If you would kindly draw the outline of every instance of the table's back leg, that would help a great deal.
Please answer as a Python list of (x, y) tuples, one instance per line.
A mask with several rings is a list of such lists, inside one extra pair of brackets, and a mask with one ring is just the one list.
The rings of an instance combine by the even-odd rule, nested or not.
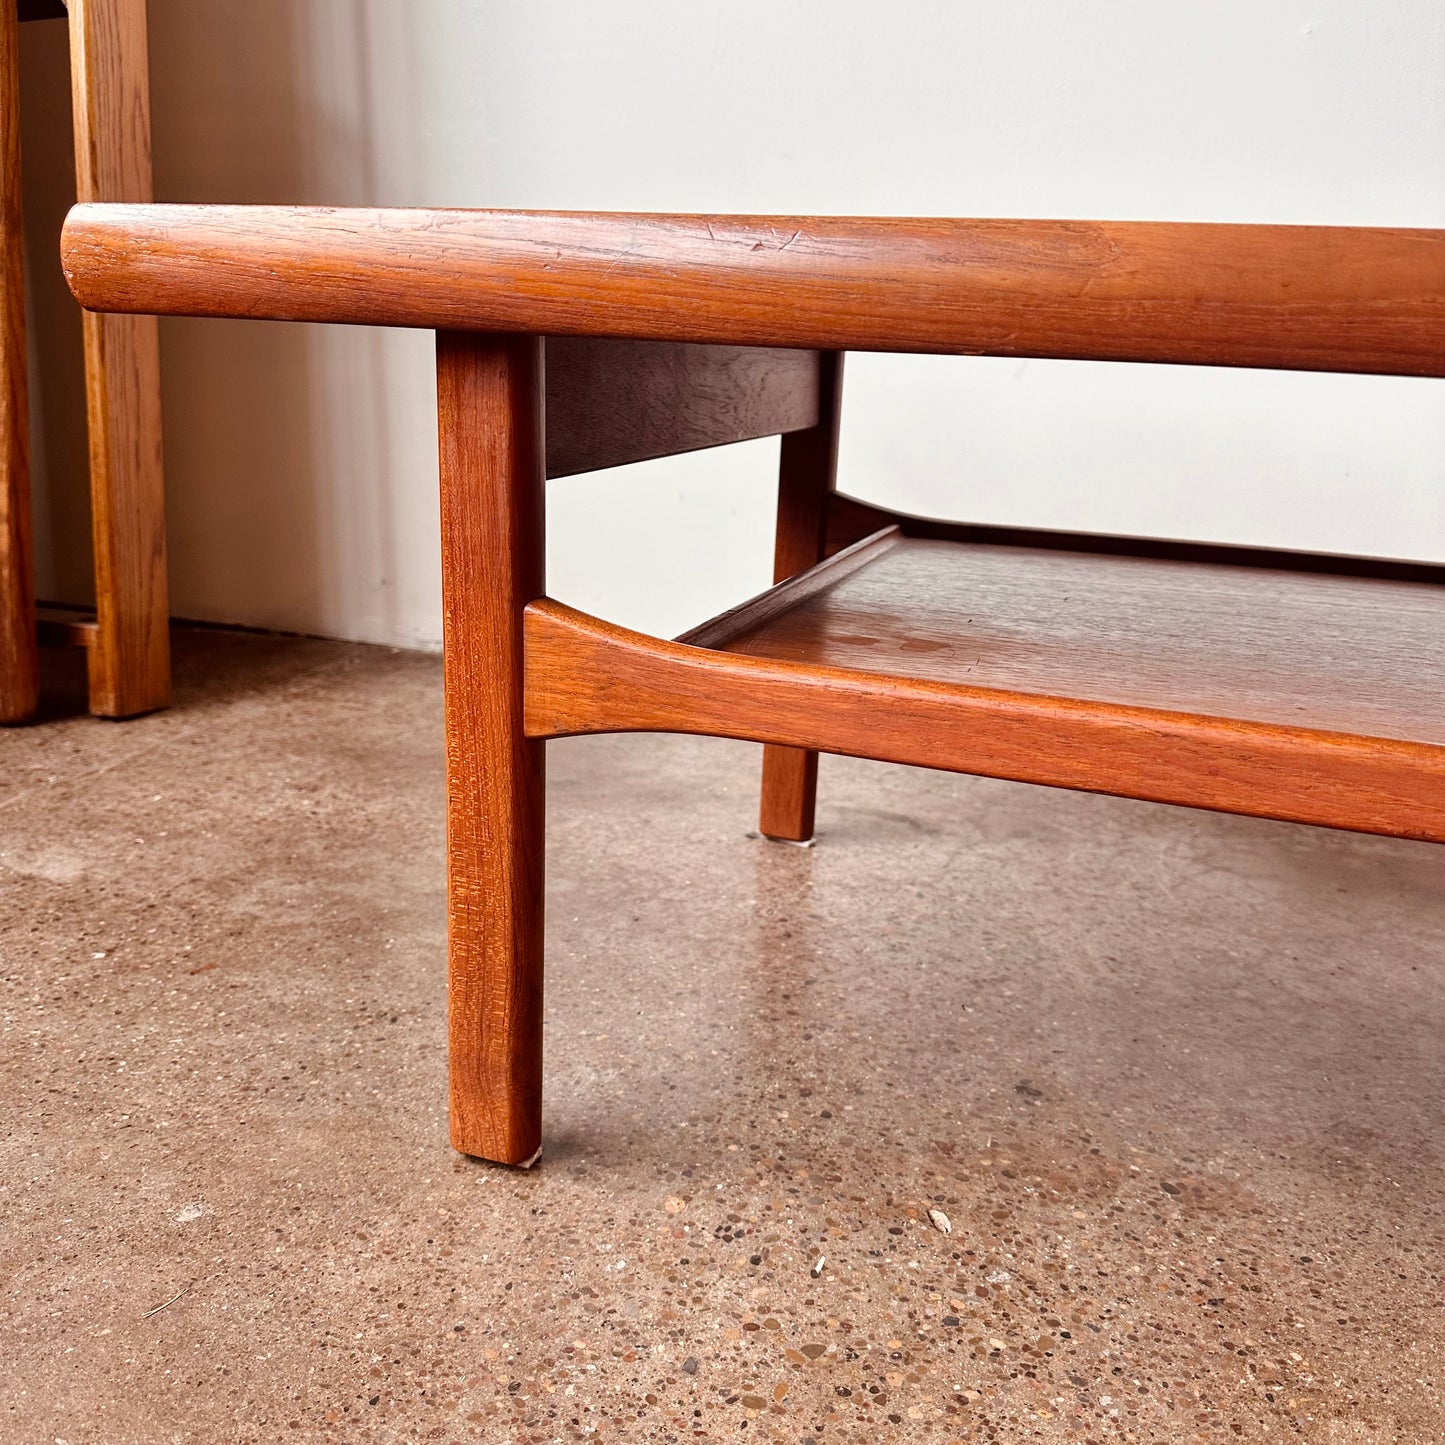
[(28, 445), (27, 392), (18, 80), (18, 37), (15, 5), (0, 4), (0, 401), (0, 724), (22, 721), (36, 709), (38, 697)]
[[(84, 338), (96, 579), (97, 633), (89, 654), (91, 710), (101, 716), (124, 717), (164, 707), (171, 700), (158, 328), (155, 317), (85, 313)], [(69, 0), (72, 85), (78, 199), (144, 202), (152, 198), (145, 0)]]
[[(842, 354), (826, 352), (820, 356), (819, 424), (809, 430), (783, 435), (781, 446), (775, 551), (774, 582), (780, 582), (818, 563), (824, 557), (828, 502), (835, 483), (840, 414)], [(764, 750), (759, 828), (766, 837), (803, 843), (813, 836), (818, 756), (814, 751), (769, 745)]]
[(462, 1152), (505, 1163), (528, 1163), (540, 1147), (542, 1041), (544, 748), (523, 734), (522, 609), (544, 591), (542, 342), (534, 337), (440, 333), (437, 353), (440, 453), (447, 784), (451, 1142)]

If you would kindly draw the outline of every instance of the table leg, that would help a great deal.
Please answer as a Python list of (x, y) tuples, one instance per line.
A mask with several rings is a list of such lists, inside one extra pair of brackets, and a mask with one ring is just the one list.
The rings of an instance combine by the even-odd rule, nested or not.
[[(839, 431), (842, 354), (826, 352), (820, 356), (819, 424), (808, 430), (782, 436), (775, 549), (774, 582), (780, 582), (822, 561), (825, 550), (828, 500), (835, 483)], [(764, 750), (759, 829), (768, 838), (805, 843), (813, 836), (818, 755), (815, 751), (767, 745)]]
[(440, 333), (437, 355), (441, 495), (447, 791), (451, 1141), (462, 1152), (505, 1163), (528, 1164), (540, 1148), (542, 1043), (544, 743), (524, 736), (522, 612), (544, 589), (544, 475), (542, 342), (534, 337)]

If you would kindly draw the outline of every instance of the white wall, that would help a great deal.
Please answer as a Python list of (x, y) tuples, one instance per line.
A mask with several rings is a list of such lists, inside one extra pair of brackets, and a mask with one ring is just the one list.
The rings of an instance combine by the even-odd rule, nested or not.
[[(1180, 0), (734, 0), (677, 5), (676, 0), (149, 0), (157, 193), (162, 199), (769, 212), (992, 215), (1445, 225), (1445, 11), (1432, 0)], [(970, 519), (1445, 558), (1445, 397), (1435, 382), (969, 359), (853, 357), (846, 384), (843, 488), (913, 510)], [(173, 602), (177, 614), (410, 645), (435, 646), (440, 634), (430, 336), (229, 322), (173, 321), (162, 329)], [(775, 443), (759, 443), (551, 485), (551, 586), (553, 593), (630, 624), (669, 634), (767, 584)], [(84, 586), (84, 527), (72, 470), (42, 486), (42, 586), (71, 596)], [(68, 456), (76, 420), (48, 375), (40, 459)], [(34, 287), (41, 320), (65, 325), (39, 259)], [(31, 41), (26, 65), (45, 65), (45, 41)]]

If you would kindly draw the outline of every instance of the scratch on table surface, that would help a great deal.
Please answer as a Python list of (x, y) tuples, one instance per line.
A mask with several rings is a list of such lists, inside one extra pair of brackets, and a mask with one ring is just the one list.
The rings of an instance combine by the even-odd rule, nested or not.
[(604, 278), (608, 276), (621, 264), (636, 255), (636, 247), (631, 245), (628, 249), (614, 256), (607, 266), (603, 273)]

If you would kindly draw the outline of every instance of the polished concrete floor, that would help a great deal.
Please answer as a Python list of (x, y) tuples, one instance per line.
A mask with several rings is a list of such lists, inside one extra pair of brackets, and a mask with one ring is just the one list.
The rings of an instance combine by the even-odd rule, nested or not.
[(546, 1152), (530, 1173), (460, 1159), (446, 1145), (440, 671), (436, 658), (335, 644), (199, 632), (179, 634), (177, 707), (123, 726), (77, 716), (74, 676), (59, 676), (48, 720), (0, 735), (0, 1440), (7, 1442), (814, 1441), (1442, 1441), (1445, 1428), (1445, 849), (825, 758), (818, 847), (794, 850), (753, 836), (756, 749), (735, 743), (634, 736), (553, 744), (550, 786)]

